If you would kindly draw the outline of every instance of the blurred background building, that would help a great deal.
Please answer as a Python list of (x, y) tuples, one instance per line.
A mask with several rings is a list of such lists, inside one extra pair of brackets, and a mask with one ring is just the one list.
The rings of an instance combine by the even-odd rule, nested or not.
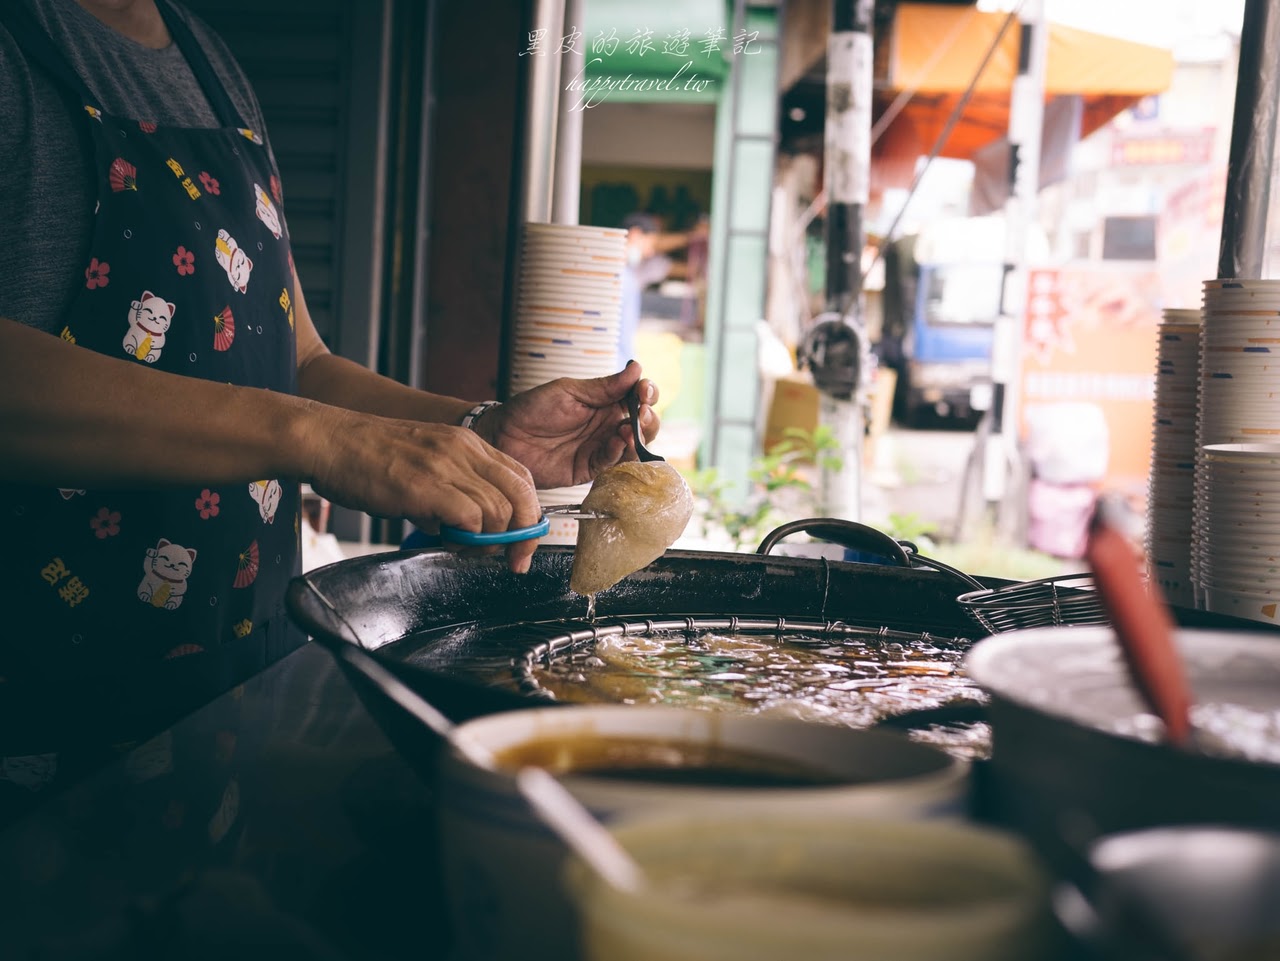
[[(715, 468), (731, 493), (749, 494), (752, 470), (782, 426), (814, 426), (816, 401), (794, 356), (824, 302), (823, 143), (832, 1), (581, 0), (582, 23), (539, 24), (533, 0), (494, 0), (483, 5), (394, 0), (347, 4), (331, 0), (188, 0), (188, 5), (226, 37), (260, 93), (284, 179), (300, 276), (321, 332), (336, 351), (429, 390), (474, 397), (499, 395), (519, 220), (518, 199), (531, 59), (558, 56), (569, 40), (584, 54), (581, 157), (580, 222), (615, 227), (637, 212), (652, 216), (665, 234), (703, 233), (667, 254), (676, 268), (642, 292), (637, 356), (664, 387), (665, 451), (685, 469)], [(1215, 275), (1242, 5), (1135, 0), (1124, 5), (1050, 0), (1046, 7), (1049, 39), (1034, 262), (1027, 265), (1040, 293), (1017, 386), (1028, 404), (1092, 403), (1104, 410), (1108, 431), (1105, 479), (1141, 495), (1152, 370), (1151, 328), (1161, 307), (1198, 305), (1200, 279)], [(972, 429), (983, 392), (947, 393), (943, 361), (931, 372), (909, 329), (911, 312), (977, 321), (989, 296), (975, 265), (938, 264), (926, 290), (892, 291), (896, 275), (922, 248), (940, 257), (939, 226), (1002, 210), (1007, 174), (1010, 82), (1017, 65), (1016, 32), (1005, 25), (1014, 3), (877, 1), (873, 13), (874, 76), (862, 315), (878, 369), (863, 401), (872, 442), (865, 453), (870, 521), (918, 508), (880, 496), (908, 486), (892, 452), (910, 446), (907, 425)], [(347, 537), (395, 540), (399, 529), (338, 511), (333, 526)], [(960, 497), (932, 493), (924, 520), (941, 532), (950, 526)], [(997, 265), (999, 252), (976, 243), (971, 259)], [(912, 375), (937, 377), (906, 403)]]

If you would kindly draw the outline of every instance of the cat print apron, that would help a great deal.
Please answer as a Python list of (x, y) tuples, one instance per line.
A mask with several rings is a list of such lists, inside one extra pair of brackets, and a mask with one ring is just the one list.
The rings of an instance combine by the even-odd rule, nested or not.
[[(286, 621), (285, 585), (299, 570), (299, 485), (295, 479), (262, 476), (239, 483), (129, 490), (0, 486), (0, 515), (6, 519), (0, 597), (0, 781), (32, 788), (72, 766), (75, 757), (150, 737), (275, 661), (306, 639)], [(158, 8), (220, 119), (217, 129), (163, 127), (144, 117), (114, 117), (105, 112), (22, 4), (0, 3), (2, 18), (33, 66), (58, 82), (90, 148), (97, 195), (92, 239), (60, 337), (69, 343), (154, 371), (286, 393), (296, 392), (295, 283), (288, 237), (281, 218), (281, 184), (260, 135), (246, 126), (185, 23), (161, 0)], [(143, 435), (154, 412), (143, 395), (129, 414)]]

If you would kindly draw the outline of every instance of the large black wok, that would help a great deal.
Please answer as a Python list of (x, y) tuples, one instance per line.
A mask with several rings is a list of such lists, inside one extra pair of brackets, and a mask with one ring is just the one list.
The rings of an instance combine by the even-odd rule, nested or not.
[[(586, 630), (587, 599), (567, 588), (574, 553), (569, 548), (541, 547), (527, 575), (512, 575), (498, 557), (469, 557), (438, 551), (385, 553), (344, 561), (311, 572), (290, 585), (287, 604), (294, 619), (317, 640), (339, 654), (352, 643), (372, 652), (383, 665), (455, 721), (530, 705), (527, 695), (491, 679), (524, 650), (545, 637), (562, 632), (569, 621)], [(722, 617), (777, 619), (782, 631), (789, 620), (845, 623), (965, 641), (981, 633), (954, 598), (973, 586), (953, 573), (907, 566), (911, 560), (899, 545), (881, 533), (860, 525), (805, 522), (779, 531), (807, 529), (855, 543), (864, 554), (883, 556), (884, 564), (750, 554), (672, 551), (597, 597), (596, 621)], [(419, 722), (393, 704), (340, 656), (338, 661), (394, 744), (420, 771), (430, 774), (437, 746)]]

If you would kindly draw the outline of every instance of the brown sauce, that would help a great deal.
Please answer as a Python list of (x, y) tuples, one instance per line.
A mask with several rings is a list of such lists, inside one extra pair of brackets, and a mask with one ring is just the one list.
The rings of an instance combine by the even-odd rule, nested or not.
[(754, 753), (714, 744), (675, 740), (581, 735), (530, 740), (495, 754), (497, 766), (513, 770), (525, 766), (543, 767), (555, 775), (575, 774), (610, 779), (696, 786), (752, 788), (788, 788), (830, 786), (853, 783), (850, 779), (794, 759)]

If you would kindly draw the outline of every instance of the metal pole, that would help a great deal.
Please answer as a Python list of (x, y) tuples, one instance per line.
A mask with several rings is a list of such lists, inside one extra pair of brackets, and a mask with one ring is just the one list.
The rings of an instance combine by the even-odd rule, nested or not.
[[(555, 159), (552, 204), (552, 223), (578, 225), (580, 214), (581, 167), (584, 109), (572, 109), (581, 97), (568, 90), (562, 78), (579, 76), (585, 68), (585, 57), (582, 38), (559, 55), (561, 75), (557, 129), (555, 141)], [(565, 0), (562, 37), (571, 37), (576, 32), (583, 32), (585, 0)]]
[(820, 479), (821, 498), (826, 513), (856, 520), (861, 516), (861, 480), (863, 441), (862, 401), (866, 390), (859, 385), (865, 342), (863, 321), (861, 256), (865, 241), (863, 212), (869, 198), (873, 62), (872, 18), (875, 0), (833, 0), (832, 32), (828, 40), (824, 172), (824, 188), (827, 200), (825, 227), (826, 253), (826, 313), (818, 320), (852, 327), (853, 350), (845, 362), (851, 364), (853, 383), (822, 393), (818, 420), (832, 430), (844, 456), (840, 470), (822, 469)]
[(528, 94), (525, 106), (525, 151), (522, 160), (524, 219), (531, 222), (549, 222), (551, 218), (557, 130), (560, 95), (560, 37), (556, 36), (565, 19), (565, 0), (535, 0), (533, 30), (544, 30), (542, 52), (529, 54), (525, 59), (528, 72)]
[(1274, 53), (1280, 49), (1280, 0), (1246, 0), (1241, 31), (1238, 73), (1224, 205), (1218, 271), (1219, 278), (1260, 279), (1265, 256), (1266, 227), (1277, 124), (1277, 108), (1280, 97), (1280, 67)]
[(833, 31), (828, 41), (825, 140), (826, 244), (826, 309), (844, 314), (849, 306), (861, 298), (861, 254), (864, 241), (862, 214), (869, 197), (872, 76), (872, 47), (871, 24), (874, 0), (833, 0)]
[(1008, 134), (1010, 194), (1005, 210), (1006, 244), (1001, 314), (996, 323), (992, 363), (993, 386), (990, 436), (986, 442), (983, 461), (983, 497), (989, 508), (1014, 507), (1006, 503), (1011, 464), (1017, 464), (1018, 404), (1017, 394), (1026, 298), (1025, 246), (1029, 232), (1036, 219), (1044, 98), (1044, 82), (1047, 59), (1047, 32), (1044, 16), (1044, 0), (1023, 0), (1019, 14), (1020, 28), (1018, 71), (1012, 85)]
[(435, 121), (435, 44), (438, 3), (433, 0), (425, 5), (420, 49), (423, 62), (420, 91), (422, 116), (418, 134), (416, 204), (412, 223), (415, 233), (412, 273), (411, 332), (408, 362), (408, 385), (421, 389), (424, 385), (424, 364), (426, 352), (427, 310), (429, 287), (428, 268), (431, 239), (431, 188), (433, 169), (432, 138)]

